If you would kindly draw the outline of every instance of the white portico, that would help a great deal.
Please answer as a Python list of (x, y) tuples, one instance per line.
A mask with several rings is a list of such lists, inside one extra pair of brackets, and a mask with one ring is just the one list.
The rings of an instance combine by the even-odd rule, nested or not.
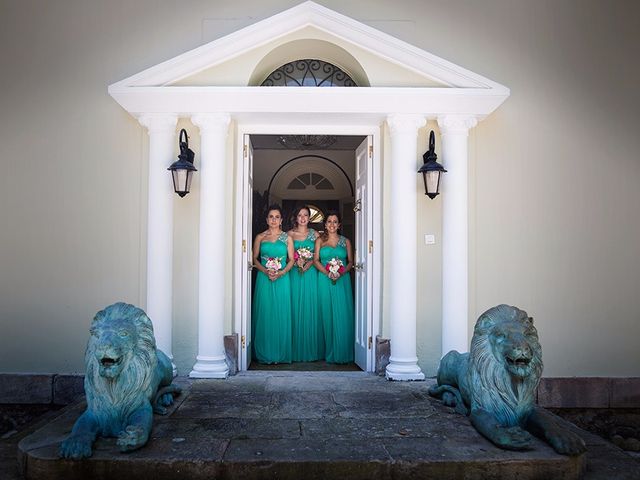
[[(368, 207), (373, 220), (363, 241), (371, 246), (366, 261), (371, 308), (367, 310), (369, 338), (381, 334), (381, 324), (388, 325), (392, 351), (386, 377), (395, 380), (423, 380), (416, 353), (417, 244), (416, 205), (425, 196), (417, 189), (417, 171), (421, 163), (417, 138), (428, 120), (438, 122), (442, 146), (440, 158), (446, 169), (441, 197), (443, 212), (443, 246), (442, 351), (468, 349), (468, 232), (467, 139), (469, 130), (493, 111), (510, 95), (507, 88), (313, 2), (307, 2), (219, 39), (110, 86), (109, 93), (149, 131), (149, 167), (147, 253), (147, 311), (152, 318), (159, 347), (171, 356), (173, 319), (172, 305), (173, 211), (174, 196), (167, 168), (175, 158), (177, 118), (188, 118), (199, 130), (201, 147), (199, 152), (200, 200), (198, 282), (198, 324), (197, 353), (190, 376), (198, 378), (224, 378), (228, 375), (223, 340), (225, 333), (241, 333), (245, 293), (241, 279), (246, 269), (241, 245), (252, 244), (241, 228), (242, 190), (245, 176), (242, 134), (259, 133), (319, 133), (368, 135), (372, 138), (370, 186), (374, 196)], [(272, 60), (273, 52), (282, 52), (281, 65), (298, 55), (325, 55), (325, 60), (367, 75), (367, 65), (389, 62), (389, 72), (399, 71), (406, 77), (423, 79), (423, 86), (375, 86), (326, 88), (308, 87), (261, 87), (251, 83)], [(248, 83), (233, 85), (216, 81), (216, 69), (235, 64)], [(229, 209), (236, 212), (230, 245), (214, 231), (214, 227)], [(231, 329), (225, 327), (225, 299), (233, 296)], [(381, 198), (384, 182), (388, 182), (390, 212), (383, 211)], [(390, 231), (390, 247), (382, 255), (383, 223)], [(220, 255), (233, 258), (231, 271), (215, 264)], [(235, 195), (225, 184), (226, 171), (235, 172)], [(382, 294), (388, 303), (388, 318), (383, 318)], [(390, 172), (380, 168), (386, 153)], [(374, 366), (372, 346), (367, 368)]]

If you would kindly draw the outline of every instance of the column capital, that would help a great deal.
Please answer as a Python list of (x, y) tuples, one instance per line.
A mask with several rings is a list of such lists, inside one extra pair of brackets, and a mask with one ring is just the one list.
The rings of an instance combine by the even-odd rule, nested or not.
[(444, 115), (438, 117), (437, 121), (442, 135), (453, 134), (464, 135), (468, 135), (469, 129), (474, 128), (478, 123), (476, 117), (469, 115)]
[(418, 129), (426, 125), (426, 119), (424, 116), (415, 114), (392, 114), (387, 116), (386, 121), (389, 127), (391, 136), (404, 133), (409, 133), (416, 134)]
[(213, 133), (217, 131), (226, 135), (228, 127), (230, 123), (230, 115), (225, 113), (221, 113), (217, 114), (198, 114), (191, 117), (192, 123), (199, 128), (201, 134), (208, 133)]
[(175, 134), (175, 130), (178, 118), (177, 115), (165, 114), (143, 114), (138, 119), (139, 123), (143, 126), (147, 128), (149, 134), (156, 133), (171, 133)]

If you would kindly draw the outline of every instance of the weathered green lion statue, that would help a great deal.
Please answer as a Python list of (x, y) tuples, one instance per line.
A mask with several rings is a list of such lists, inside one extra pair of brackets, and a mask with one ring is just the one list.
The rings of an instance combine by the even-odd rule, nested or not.
[(59, 453), (61, 457), (76, 459), (91, 456), (93, 443), (98, 436), (118, 438), (117, 443), (122, 452), (131, 451), (146, 445), (151, 431), (154, 413), (166, 414), (166, 407), (173, 403), (173, 394), (180, 394), (180, 388), (172, 384), (173, 375), (171, 362), (165, 354), (156, 348), (151, 321), (142, 309), (123, 303), (116, 303), (97, 313), (91, 324), (90, 335), (85, 354), (86, 371), (84, 385), (87, 403), (87, 408), (74, 425), (70, 436), (61, 444)]
[(460, 413), (469, 415), (472, 424), (480, 433), (501, 448), (516, 450), (529, 449), (532, 434), (545, 440), (560, 454), (577, 455), (585, 451), (585, 445), (582, 439), (562, 426), (555, 417), (535, 404), (535, 394), (543, 368), (541, 348), (533, 321), (526, 312), (508, 305), (500, 305), (490, 309), (481, 315), (476, 323), (469, 353), (461, 354), (452, 350), (444, 356), (440, 364), (437, 377), (437, 385), (429, 388), (429, 395), (442, 399), (444, 404), (454, 407)]

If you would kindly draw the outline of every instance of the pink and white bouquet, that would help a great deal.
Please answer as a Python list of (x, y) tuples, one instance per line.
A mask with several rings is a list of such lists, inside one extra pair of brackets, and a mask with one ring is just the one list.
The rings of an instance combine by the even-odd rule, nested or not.
[(331, 279), (334, 286), (336, 282), (336, 275), (345, 273), (345, 268), (343, 262), (335, 257), (328, 261), (325, 267), (326, 271), (329, 272), (329, 276)]
[(280, 270), (282, 266), (281, 259), (280, 257), (266, 257), (265, 267), (269, 270), (279, 271)]
[(299, 247), (294, 253), (294, 259), (298, 267), (299, 273), (303, 273), (304, 266), (313, 258), (313, 254), (312, 250), (307, 247)]

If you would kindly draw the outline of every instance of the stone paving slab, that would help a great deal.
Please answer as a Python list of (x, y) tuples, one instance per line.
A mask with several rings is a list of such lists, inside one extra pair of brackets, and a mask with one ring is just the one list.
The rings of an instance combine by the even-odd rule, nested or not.
[(586, 457), (570, 458), (556, 454), (547, 444), (536, 440), (531, 451), (511, 452), (498, 449), (478, 434), (465, 417), (425, 395), (428, 382), (389, 382), (380, 377), (360, 375), (275, 375), (265, 372), (261, 375), (240, 375), (226, 381), (179, 380), (185, 389), (167, 416), (155, 416), (154, 428), (148, 445), (135, 452), (123, 454), (118, 451), (115, 439), (98, 439), (92, 458), (79, 461), (57, 459), (58, 445), (69, 433), (75, 420), (85, 407), (82, 403), (67, 409), (51, 422), (23, 439), (19, 445), (19, 457), (26, 479), (124, 479), (225, 478), (334, 479), (466, 478), (577, 479), (585, 469)]

